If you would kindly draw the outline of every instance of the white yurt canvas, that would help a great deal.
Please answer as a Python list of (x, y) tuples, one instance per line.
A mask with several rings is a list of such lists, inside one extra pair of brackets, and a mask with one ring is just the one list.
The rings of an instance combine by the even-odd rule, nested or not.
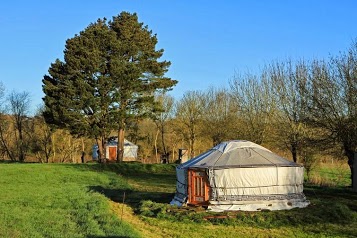
[(276, 210), (289, 209), (297, 207), (306, 207), (309, 203), (303, 193), (304, 167), (280, 157), (264, 147), (248, 141), (235, 140), (221, 143), (204, 153), (180, 165), (176, 169), (177, 181), (176, 192), (175, 196), (171, 203), (180, 206), (187, 204), (207, 206), (209, 210), (216, 211), (245, 210), (245, 211), (268, 210)]
[[(124, 139), (124, 146), (123, 161), (136, 161), (138, 156), (138, 146), (131, 142), (126, 139)], [(105, 152), (106, 158), (110, 161), (115, 161), (117, 156), (117, 151), (118, 141), (117, 137), (111, 137), (105, 145)], [(92, 148), (92, 156), (93, 160), (97, 160), (98, 158), (98, 145), (94, 145)]]
[[(133, 161), (137, 159), (138, 146), (131, 142), (126, 139), (124, 139), (124, 147), (123, 160), (126, 161)], [(117, 137), (113, 137), (109, 139), (105, 146), (107, 158), (110, 160), (116, 160), (117, 150), (118, 143), (118, 139)]]

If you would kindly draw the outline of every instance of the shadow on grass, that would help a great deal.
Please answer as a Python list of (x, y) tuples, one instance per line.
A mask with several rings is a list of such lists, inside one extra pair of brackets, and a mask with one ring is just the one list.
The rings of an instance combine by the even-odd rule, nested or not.
[(92, 164), (78, 167), (79, 169), (96, 171), (97, 172), (113, 172), (129, 180), (133, 181), (136, 185), (132, 185), (133, 189), (110, 188), (106, 188), (99, 186), (93, 186), (89, 189), (103, 194), (114, 202), (123, 202), (131, 206), (135, 209), (139, 206), (142, 201), (148, 200), (159, 203), (164, 203), (168, 204), (174, 196), (176, 184), (175, 164), (152, 164), (130, 163), (120, 163), (118, 164)]
[(353, 190), (349, 187), (341, 187), (329, 188), (317, 186), (305, 186), (304, 191), (305, 195), (312, 201), (316, 203), (322, 202), (341, 203), (342, 203), (348, 206), (351, 211), (357, 212), (357, 193), (352, 191)]
[(143, 164), (139, 162), (123, 162), (121, 163), (96, 163), (74, 164), (67, 164), (70, 166), (77, 167), (78, 169), (95, 171), (100, 172), (105, 171), (119, 173), (125, 175), (129, 175), (133, 173), (140, 173), (147, 172), (145, 173), (164, 174), (175, 174), (175, 168), (178, 164)]
[[(136, 162), (125, 162), (121, 163), (99, 164), (98, 163), (84, 164), (74, 165), (76, 169), (83, 170), (88, 170), (98, 172), (113, 172), (127, 179), (129, 179), (140, 185), (144, 187), (151, 187), (151, 189), (157, 189), (153, 187), (158, 187), (162, 190), (169, 189), (174, 190), (176, 186), (176, 174), (175, 170), (176, 164), (144, 164)], [(73, 166), (72, 164), (67, 166)]]
[(158, 203), (164, 203), (168, 204), (172, 199), (174, 195), (174, 193), (155, 192), (149, 191), (141, 191), (129, 189), (110, 189), (99, 186), (91, 186), (90, 190), (103, 194), (108, 198), (113, 201), (119, 203), (124, 203), (130, 206), (135, 210), (139, 207), (141, 202), (147, 200), (149, 200)]
[(86, 238), (129, 238), (132, 236), (97, 236), (89, 235), (91, 236), (86, 236)]

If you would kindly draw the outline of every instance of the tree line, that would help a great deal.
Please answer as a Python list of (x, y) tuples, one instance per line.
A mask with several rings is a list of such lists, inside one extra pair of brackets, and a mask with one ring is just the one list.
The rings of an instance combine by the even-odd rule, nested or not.
[(357, 41), (353, 42), (347, 50), (327, 59), (303, 60), (294, 61), (290, 59), (272, 62), (264, 66), (259, 73), (237, 73), (230, 79), (228, 88), (210, 88), (206, 90), (185, 92), (180, 100), (176, 100), (168, 93), (178, 82), (165, 76), (171, 62), (161, 59), (164, 49), (156, 49), (157, 37), (149, 28), (139, 21), (136, 14), (123, 12), (108, 21), (104, 18), (92, 23), (77, 35), (66, 41), (63, 60), (57, 59), (51, 64), (48, 74), (43, 77), (44, 107), (33, 117), (28, 116), (29, 94), (25, 92), (13, 92), (4, 97), (4, 87), (0, 87), (0, 95), (3, 100), (0, 127), (0, 151), (2, 158), (23, 162), (30, 155), (42, 162), (77, 161), (79, 155), (82, 159), (91, 154), (92, 144), (98, 144), (101, 156), (106, 157), (104, 147), (108, 137), (114, 135), (119, 137), (118, 161), (122, 161), (124, 137), (139, 145), (139, 158), (145, 162), (159, 162), (162, 156), (173, 162), (178, 158), (177, 152), (179, 148), (187, 148), (190, 158), (223, 141), (237, 139), (248, 140), (277, 150), (288, 151), (294, 161), (304, 163), (306, 167), (314, 161), (316, 156), (331, 155), (339, 158), (346, 157), (352, 173), (357, 144)]
[[(289, 151), (289, 157), (296, 162), (304, 163), (308, 172), (317, 157), (331, 156), (342, 159), (346, 158), (353, 177), (353, 167), (357, 146), (357, 42), (353, 42), (349, 49), (327, 59), (303, 60), (294, 61), (290, 59), (272, 62), (264, 66), (258, 74), (247, 73), (243, 74), (236, 73), (230, 81), (228, 88), (213, 88), (203, 91), (187, 91), (181, 99), (175, 102), (173, 98), (164, 94), (156, 96), (164, 110), (156, 114), (151, 125), (149, 121), (141, 122), (135, 126), (135, 132), (131, 139), (138, 142), (145, 136), (151, 146), (165, 154), (170, 150), (175, 160), (174, 154), (178, 147), (187, 148), (191, 158), (211, 147), (223, 141), (235, 139), (249, 140), (278, 150)], [(152, 128), (150, 133), (147, 128)]]
[(30, 94), (27, 92), (21, 92), (13, 91), (6, 95), (4, 86), (0, 81), (0, 160), (7, 160), (15, 162), (39, 162), (43, 163), (58, 162), (80, 162), (80, 158), (78, 158), (78, 153), (82, 153), (84, 147), (88, 147), (93, 143), (85, 138), (79, 138), (72, 135), (66, 130), (52, 127), (45, 122), (43, 115), (43, 107), (39, 108), (35, 115), (31, 115), (29, 110), (31, 102)]

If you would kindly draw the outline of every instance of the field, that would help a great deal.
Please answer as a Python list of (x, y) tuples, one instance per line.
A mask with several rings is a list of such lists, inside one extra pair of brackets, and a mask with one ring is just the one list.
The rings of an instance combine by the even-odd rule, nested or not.
[(0, 167), (0, 237), (357, 237), (357, 194), (350, 192), (347, 166), (325, 165), (317, 167), (309, 180), (314, 183), (305, 186), (305, 194), (311, 202), (310, 207), (303, 209), (294, 209), (289, 211), (235, 212), (220, 214), (210, 213), (198, 208), (179, 209), (168, 205), (173, 196), (176, 181), (174, 165), (151, 165), (130, 163), (120, 164), (10, 164), (2, 163)]

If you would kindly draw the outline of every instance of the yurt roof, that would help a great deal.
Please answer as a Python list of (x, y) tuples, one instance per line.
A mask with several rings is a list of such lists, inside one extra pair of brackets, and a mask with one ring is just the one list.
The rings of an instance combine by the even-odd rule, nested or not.
[[(118, 137), (111, 137), (107, 140), (109, 141), (105, 144), (109, 145), (113, 145), (116, 146), (118, 143)], [(124, 146), (129, 147), (129, 146), (132, 147), (138, 147), (138, 146), (131, 142), (126, 139), (124, 139)]]
[(186, 162), (178, 167), (184, 169), (187, 168), (219, 168), (242, 167), (299, 167), (301, 166), (282, 157), (259, 145), (249, 141), (236, 140), (224, 142), (216, 146), (204, 153)]

